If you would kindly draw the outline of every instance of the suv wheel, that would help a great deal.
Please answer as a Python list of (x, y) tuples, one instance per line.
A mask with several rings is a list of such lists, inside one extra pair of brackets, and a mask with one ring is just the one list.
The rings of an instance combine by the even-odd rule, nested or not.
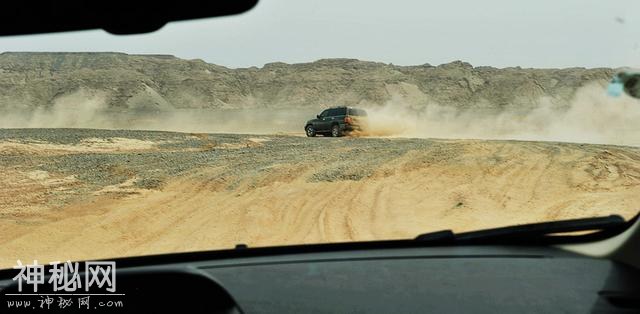
[(340, 129), (340, 126), (336, 124), (337, 125), (333, 125), (331, 131), (331, 135), (334, 137), (338, 137), (342, 136), (342, 133)]
[(316, 136), (316, 132), (312, 125), (307, 125), (305, 128), (306, 135), (309, 137), (314, 137)]

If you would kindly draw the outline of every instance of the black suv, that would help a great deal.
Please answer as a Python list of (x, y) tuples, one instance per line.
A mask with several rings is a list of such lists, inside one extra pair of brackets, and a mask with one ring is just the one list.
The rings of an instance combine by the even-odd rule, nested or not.
[(366, 118), (367, 114), (365, 110), (343, 106), (341, 107), (335, 107), (327, 109), (318, 115), (316, 119), (308, 120), (305, 126), (306, 136), (313, 137), (317, 135), (315, 134), (330, 135), (334, 137), (338, 137), (355, 130), (363, 130), (366, 126)]

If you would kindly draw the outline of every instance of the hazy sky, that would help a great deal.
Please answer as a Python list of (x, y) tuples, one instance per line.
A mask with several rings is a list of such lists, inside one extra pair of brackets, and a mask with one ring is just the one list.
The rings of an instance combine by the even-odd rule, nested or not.
[(171, 54), (188, 59), (202, 59), (208, 62), (231, 67), (261, 66), (265, 63), (279, 61), (290, 63), (305, 62), (334, 57), (355, 58), (404, 65), (411, 65), (428, 63), (435, 65), (460, 59), (476, 65), (537, 67), (604, 66), (640, 66), (640, 0), (547, 0), (525, 1), (503, 0), (436, 1), (414, 0), (332, 0), (312, 1), (290, 0), (261, 0), (256, 8), (243, 15), (169, 24), (159, 31), (144, 35), (114, 36), (102, 31), (0, 38), (0, 51), (116, 51), (130, 53), (150, 53)]

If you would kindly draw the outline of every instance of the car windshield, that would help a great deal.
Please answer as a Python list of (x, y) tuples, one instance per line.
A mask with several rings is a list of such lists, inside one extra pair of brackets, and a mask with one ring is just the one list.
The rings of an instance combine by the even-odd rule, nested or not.
[(11, 268), (17, 260), (46, 262), (234, 248), (238, 243), (251, 247), (414, 238), (418, 234), (445, 229), (459, 232), (520, 224), (616, 214), (628, 219), (638, 213), (640, 198), (640, 100), (629, 95), (631, 79), (622, 82), (625, 73), (637, 73), (640, 66), (640, 2), (634, 0), (450, 1), (328, 1), (263, 0), (247, 13), (224, 17), (170, 23), (152, 33), (120, 36), (98, 31), (0, 37), (0, 268)]

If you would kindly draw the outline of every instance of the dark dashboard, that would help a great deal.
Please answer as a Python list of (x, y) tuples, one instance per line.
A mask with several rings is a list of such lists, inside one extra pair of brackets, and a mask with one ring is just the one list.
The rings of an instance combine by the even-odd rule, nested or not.
[[(118, 312), (136, 312), (177, 311), (207, 313), (474, 313), (640, 313), (640, 273), (637, 269), (604, 259), (596, 259), (549, 247), (479, 246), (427, 247), (276, 255), (166, 264), (146, 267), (126, 267), (118, 270), (118, 290), (124, 305)], [(9, 292), (15, 289), (15, 283), (9, 278), (3, 278), (2, 303), (6, 302)], [(73, 308), (58, 311), (68, 313), (81, 310)], [(98, 312), (113, 310), (97, 308)]]

